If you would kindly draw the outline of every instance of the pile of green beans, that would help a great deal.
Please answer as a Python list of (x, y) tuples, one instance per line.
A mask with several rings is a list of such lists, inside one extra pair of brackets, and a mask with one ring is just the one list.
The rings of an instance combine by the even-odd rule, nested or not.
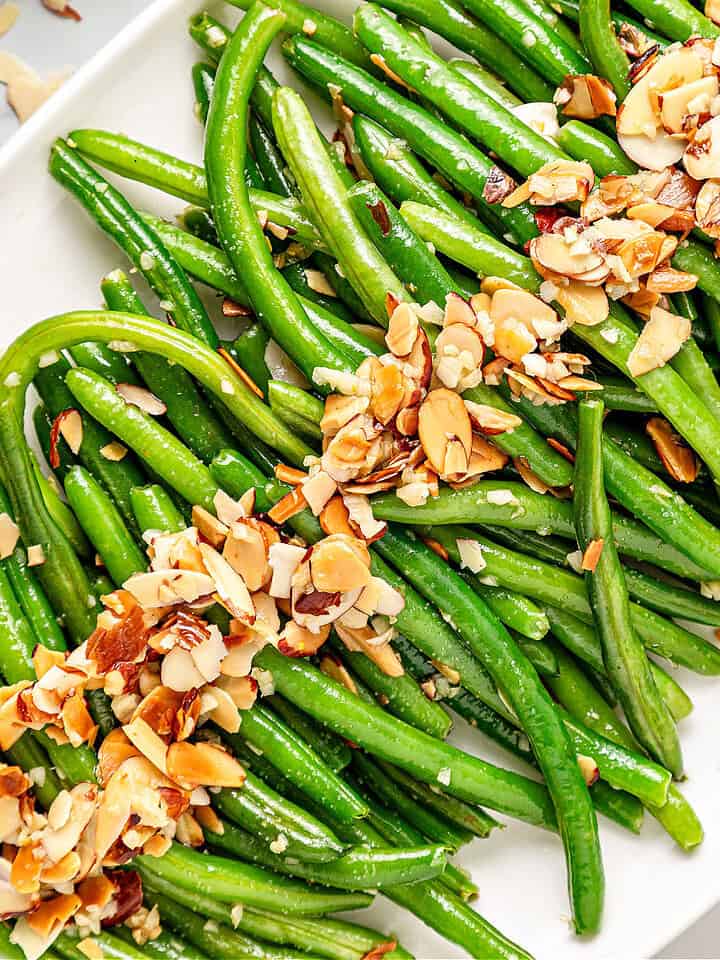
[[(51, 145), (49, 170), (152, 288), (168, 323), (154, 319), (121, 269), (110, 272), (100, 285), (108, 309), (62, 314), (30, 327), (0, 358), (0, 513), (16, 519), (22, 538), (0, 562), (0, 678), (8, 684), (34, 679), (33, 652), (38, 642), (58, 652), (83, 642), (93, 630), (101, 597), (147, 567), (146, 532), (179, 532), (189, 525), (195, 504), (213, 513), (219, 489), (237, 499), (253, 488), (256, 512), (264, 514), (292, 490), (273, 475), (277, 464), (305, 467), (321, 452), (326, 391), (313, 380), (317, 367), (352, 374), (367, 357), (383, 357), (391, 302), (444, 303), (449, 295), (473, 296), (483, 277), (498, 276), (536, 293), (542, 281), (522, 249), (538, 232), (534, 206), (489, 203), (486, 188), (498, 165), (524, 180), (549, 160), (586, 159), (600, 176), (635, 173), (607, 116), (595, 124), (564, 118), (554, 140), (519, 119), (522, 103), (546, 104), (567, 75), (596, 73), (609, 81), (620, 102), (630, 89), (630, 61), (616, 38), (620, 22), (646, 29), (604, 0), (386, 0), (357, 7), (351, 28), (297, 0), (228, 0), (245, 12), (234, 32), (205, 12), (192, 17), (189, 33), (204, 53), (190, 76), (205, 137), (201, 166), (108, 130), (77, 128)], [(703, 841), (702, 825), (675, 782), (685, 776), (678, 727), (694, 706), (682, 685), (655, 657), (706, 678), (720, 675), (720, 649), (675, 620), (719, 628), (720, 516), (714, 485), (720, 478), (720, 385), (720, 270), (700, 233), (678, 246), (672, 265), (698, 276), (698, 291), (671, 297), (671, 309), (691, 320), (693, 334), (668, 364), (633, 379), (626, 364), (638, 335), (638, 321), (616, 301), (603, 324), (574, 326), (570, 336), (590, 353), (601, 399), (544, 406), (481, 382), (464, 398), (521, 417), (518, 427), (490, 439), (511, 458), (521, 458), (558, 497), (534, 491), (511, 470), (409, 506), (392, 491), (371, 497), (373, 513), (388, 529), (369, 548), (372, 572), (404, 595), (393, 645), (404, 673), (392, 677), (333, 633), (315, 658), (287, 658), (269, 644), (253, 660), (273, 684), (243, 716), (237, 733), (204, 727), (200, 737), (220, 738), (247, 769), (243, 787), (212, 792), (203, 852), (174, 843), (162, 858), (135, 857), (147, 907), (158, 906), (164, 931), (140, 948), (124, 926), (94, 937), (105, 955), (119, 960), (259, 957), (268, 960), (413, 960), (396, 938), (326, 914), (368, 907), (377, 893), (474, 957), (531, 960), (469, 905), (479, 887), (450, 859), (460, 848), (515, 819), (559, 835), (564, 849), (574, 930), (589, 936), (601, 929), (605, 882), (596, 814), (639, 834), (646, 810), (683, 851)], [(45, 769), (34, 794), (44, 810), (65, 786), (95, 779), (95, 750), (59, 745), (43, 731), (27, 731), (2, 757), (26, 770)], [(628, 0), (658, 46), (720, 30), (687, 0)], [(328, 143), (299, 93), (278, 83), (262, 61), (279, 35), (288, 64), (333, 105), (343, 143)], [(697, 481), (681, 484), (643, 431), (649, 416), (665, 417), (701, 460)], [(174, 224), (137, 209), (95, 166), (190, 203)], [(523, 765), (504, 767), (446, 742), (458, 716)], [(221, 339), (193, 280), (226, 297), (223, 311), (243, 318), (228, 340)], [(32, 413), (40, 448), (52, 467), (47, 476), (23, 435), (26, 391), (32, 383), (43, 402)], [(283, 533), (312, 545), (325, 536), (318, 518), (305, 508), (290, 518)], [(119, 383), (149, 389), (166, 407), (159, 418), (125, 402)], [(87, 697), (102, 738), (118, 725), (107, 698), (96, 690)], [(81, 936), (68, 928), (44, 957), (83, 960)], [(82, 419), (82, 440), (77, 450), (58, 437), (58, 417), (72, 408)], [(306, 378), (287, 383), (271, 357), (279, 347)], [(464, 568), (459, 539), (477, 543), (483, 569)], [(434, 51), (434, 34), (473, 59), (445, 59)], [(0, 926), (1, 956), (20, 957), (4, 921)], [(226, 633), (230, 616), (216, 603), (204, 615)], [(29, 567), (28, 547), (41, 546), (45, 562)], [(102, 453), (112, 442), (126, 449), (117, 461)]]

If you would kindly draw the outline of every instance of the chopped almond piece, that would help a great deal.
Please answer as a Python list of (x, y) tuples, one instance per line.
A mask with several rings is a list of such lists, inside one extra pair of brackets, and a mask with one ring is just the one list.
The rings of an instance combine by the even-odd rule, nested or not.
[(310, 568), (313, 584), (316, 590), (325, 593), (345, 592), (358, 589), (366, 585), (370, 580), (369, 555), (366, 545), (361, 539), (340, 534), (335, 534), (321, 540), (314, 546), (310, 559)]
[(432, 538), (426, 537), (428, 538), (423, 537), (423, 542), (437, 555), (447, 562), (449, 561), (449, 555), (444, 546)]
[(658, 453), (667, 471), (676, 481), (684, 483), (692, 483), (696, 479), (699, 469), (699, 462), (693, 451), (684, 443), (668, 421), (659, 417), (652, 417), (646, 425), (646, 431), (651, 438)]
[(661, 264), (647, 277), (646, 284), (647, 290), (652, 293), (667, 294), (690, 291), (696, 287), (698, 279), (697, 275), (674, 269), (668, 264)]
[(543, 481), (534, 473), (525, 457), (514, 457), (513, 464), (523, 480), (534, 492), (541, 494), (546, 494), (551, 487)]
[(604, 545), (604, 540), (600, 538), (591, 541), (588, 545), (582, 556), (581, 569), (585, 571), (594, 572), (599, 561)]
[(308, 479), (308, 472), (282, 464), (275, 465), (275, 475), (278, 480), (284, 483), (294, 486), (301, 484)]
[(599, 770), (596, 761), (592, 758), (578, 753), (577, 758), (578, 764), (588, 787), (593, 785), (599, 778)]
[(296, 487), (273, 506), (267, 514), (273, 522), (279, 524), (283, 524), (293, 516), (306, 508), (307, 504), (300, 488)]
[(399, 303), (392, 312), (385, 338), (388, 349), (397, 357), (405, 357), (411, 352), (417, 336), (419, 327), (418, 317), (411, 305), (407, 303)]
[(320, 659), (319, 666), (321, 671), (328, 676), (340, 683), (352, 693), (357, 694), (358, 692), (355, 682), (342, 662), (335, 656), (331, 654), (325, 654)]
[(77, 455), (82, 444), (83, 434), (83, 427), (82, 418), (78, 410), (72, 408), (64, 410), (56, 417), (53, 425), (66, 442), (72, 453)]
[(381, 424), (386, 425), (392, 420), (398, 411), (405, 395), (405, 379), (399, 367), (394, 364), (387, 364), (378, 369), (372, 379), (372, 395), (371, 399), (372, 413)]
[(468, 400), (463, 400), (470, 417), (473, 426), (487, 435), (495, 435), (512, 431), (521, 425), (522, 421), (520, 417), (504, 410)]
[(111, 443), (107, 444), (100, 449), (101, 455), (106, 459), (112, 462), (119, 462), (126, 456), (128, 451), (127, 448), (118, 442), (112, 441)]
[(46, 559), (44, 550), (42, 544), (35, 544), (28, 547), (27, 554), (28, 567), (38, 566), (44, 564)]
[(297, 658), (311, 656), (315, 654), (325, 642), (330, 632), (330, 626), (327, 625), (315, 633), (289, 619), (280, 637), (277, 649), (284, 655)]
[(357, 532), (350, 524), (348, 511), (341, 496), (337, 495), (332, 497), (320, 514), (319, 521), (323, 532), (327, 535), (339, 533), (349, 536), (356, 536)]
[(695, 205), (695, 215), (698, 227), (711, 237), (720, 238), (720, 182), (713, 180), (707, 180), (697, 194)]

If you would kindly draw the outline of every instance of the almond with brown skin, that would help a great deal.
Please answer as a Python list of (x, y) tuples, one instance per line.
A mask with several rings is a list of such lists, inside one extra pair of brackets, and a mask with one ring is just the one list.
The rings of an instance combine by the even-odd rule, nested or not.
[(397, 357), (405, 357), (411, 352), (419, 330), (419, 323), (417, 315), (412, 307), (407, 303), (400, 303), (394, 310), (391, 316), (385, 338), (388, 349)]
[(699, 462), (693, 451), (684, 443), (668, 421), (660, 417), (653, 417), (646, 423), (646, 430), (652, 441), (668, 473), (677, 481), (683, 483), (692, 483), (696, 479), (699, 469)]

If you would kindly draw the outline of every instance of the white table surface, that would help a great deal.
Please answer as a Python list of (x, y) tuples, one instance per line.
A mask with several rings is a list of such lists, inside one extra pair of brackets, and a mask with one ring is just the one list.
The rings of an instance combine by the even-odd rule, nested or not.
[[(0, 39), (0, 50), (7, 50), (21, 58), (42, 75), (68, 67), (78, 68), (136, 15), (149, 4), (152, 0), (74, 0), (74, 4), (83, 17), (82, 23), (59, 18), (46, 11), (39, 0), (15, 0), (20, 8), (20, 16), (11, 31)], [(658, 956), (664, 960), (720, 960), (720, 905), (699, 920), (682, 935), (666, 947)], [(12, 111), (7, 105), (4, 95), (0, 91), (0, 146), (17, 130), (17, 122)], [(421, 958), (421, 960), (437, 960), (437, 958)], [(642, 960), (642, 958), (627, 958), (627, 960)]]

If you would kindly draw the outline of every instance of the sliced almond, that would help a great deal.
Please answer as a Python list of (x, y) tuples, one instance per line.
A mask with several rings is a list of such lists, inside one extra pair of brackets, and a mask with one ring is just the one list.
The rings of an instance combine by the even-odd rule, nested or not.
[(271, 571), (268, 562), (269, 545), (258, 523), (251, 518), (239, 520), (232, 524), (225, 542), (222, 555), (235, 572), (239, 574), (250, 594), (260, 590), (266, 582)]
[(280, 640), (278, 644), (278, 650), (287, 657), (305, 657), (315, 655), (326, 640), (330, 631), (330, 625), (321, 628), (319, 632), (314, 633), (291, 620), (286, 625), (280, 636)]
[(660, 120), (666, 132), (672, 134), (681, 134), (685, 132), (685, 121), (688, 114), (709, 113), (712, 99), (718, 95), (718, 79), (716, 75), (702, 77), (663, 93), (659, 96), (660, 110)]
[(200, 543), (199, 547), (203, 561), (210, 575), (214, 581), (217, 592), (223, 605), (228, 609), (232, 616), (252, 624), (255, 618), (255, 612), (253, 602), (244, 580), (232, 567), (224, 557), (207, 544)]
[(566, 116), (586, 120), (591, 120), (603, 115), (616, 116), (616, 95), (610, 83), (603, 78), (591, 74), (566, 76), (560, 89), (565, 91), (570, 95), (567, 100), (563, 97), (562, 113)]
[(83, 434), (83, 429), (82, 418), (78, 410), (74, 409), (62, 410), (53, 423), (57, 425), (58, 432), (65, 440), (73, 454), (78, 454), (82, 444)]
[(720, 181), (714, 180), (708, 180), (703, 185), (696, 197), (695, 210), (695, 215), (698, 227), (711, 237), (720, 239)]
[(649, 318), (639, 336), (628, 358), (627, 366), (631, 376), (636, 377), (662, 366), (676, 354), (691, 334), (691, 324), (688, 319), (671, 313), (657, 305), (652, 310)]
[(596, 761), (591, 757), (589, 757), (578, 753), (577, 758), (578, 764), (586, 784), (588, 787), (593, 785), (599, 778), (599, 770)]
[(19, 528), (12, 518), (7, 512), (0, 514), (0, 559), (4, 559), (12, 555), (20, 537), (20, 532)]
[(164, 414), (167, 409), (166, 405), (148, 389), (135, 384), (123, 383), (116, 384), (116, 392), (130, 405), (136, 406), (144, 412), (152, 416), (159, 416)]
[(340, 394), (331, 394), (326, 399), (324, 413), (320, 425), (324, 436), (333, 437), (347, 424), (359, 415), (364, 413), (368, 408), (370, 400), (368, 396), (344, 396)]
[(386, 426), (394, 417), (398, 411), (405, 395), (405, 379), (400, 369), (394, 364), (389, 364), (380, 367), (373, 376), (371, 404), (373, 416), (381, 423)]
[(166, 766), (167, 745), (149, 725), (142, 717), (137, 717), (122, 728), (123, 732), (131, 743), (159, 770), (163, 773), (167, 773)]
[(215, 548), (220, 548), (224, 543), (229, 531), (228, 526), (222, 522), (203, 507), (199, 505), (193, 505), (191, 516), (193, 524), (207, 541)]
[(275, 475), (278, 480), (289, 485), (294, 486), (301, 484), (308, 479), (308, 473), (304, 471), (289, 466), (284, 464), (277, 464), (275, 467)]
[[(703, 66), (701, 58), (690, 49), (682, 47), (657, 58), (651, 67), (635, 84), (626, 97), (621, 108), (618, 112), (617, 129), (619, 135), (640, 135), (652, 139), (660, 126), (660, 117), (659, 104), (657, 95), (700, 79), (703, 74)], [(642, 165), (649, 169), (660, 169), (659, 166)]]
[(208, 574), (189, 570), (161, 570), (148, 573), (135, 574), (125, 582), (124, 586), (143, 608), (163, 607), (169, 604), (184, 602), (193, 602), (201, 597), (211, 595), (215, 588), (214, 580)]
[(389, 350), (397, 357), (406, 357), (411, 351), (416, 339), (419, 327), (418, 317), (411, 305), (403, 302), (398, 304), (393, 311), (389, 321), (388, 329), (385, 335), (385, 341)]
[(246, 778), (244, 769), (228, 752), (213, 744), (203, 742), (197, 743), (180, 742), (172, 744), (167, 751), (167, 772), (172, 779), (181, 784), (233, 788), (242, 787)]
[(564, 309), (566, 320), (571, 324), (575, 323), (588, 326), (593, 326), (603, 322), (609, 316), (609, 305), (607, 295), (602, 287), (589, 287), (577, 281), (571, 281), (566, 285), (557, 288), (556, 301)]
[(393, 649), (388, 638), (378, 642), (379, 638), (370, 627), (355, 629), (349, 628), (337, 623), (336, 628), (338, 635), (346, 647), (351, 651), (361, 651), (367, 656), (388, 676), (397, 677), (404, 675), (404, 669), (398, 655)]
[(476, 320), (475, 311), (472, 305), (457, 293), (451, 292), (446, 298), (444, 318), (444, 326), (447, 327), (460, 324), (474, 329)]
[(699, 462), (692, 449), (687, 446), (673, 429), (668, 421), (659, 417), (653, 417), (646, 423), (646, 431), (651, 438), (658, 454), (669, 474), (677, 481), (683, 483), (692, 483), (696, 479), (699, 469)]
[(357, 694), (358, 690), (355, 682), (345, 666), (336, 656), (329, 654), (324, 654), (320, 659), (319, 665), (320, 669), (323, 673), (342, 685), (352, 693)]
[(320, 592), (332, 594), (338, 592), (343, 593), (364, 587), (370, 580), (369, 557), (367, 548), (362, 540), (341, 534), (335, 534), (321, 540), (313, 549), (310, 559), (310, 569), (313, 586)]
[(29, 567), (39, 566), (45, 563), (46, 558), (43, 546), (40, 544), (35, 544), (28, 547), (27, 554), (27, 561)]
[(522, 421), (520, 417), (500, 409), (465, 399), (464, 402), (473, 426), (487, 435), (494, 435), (512, 431), (521, 425)]
[(280, 525), (286, 522), (293, 516), (306, 508), (307, 504), (300, 488), (296, 487), (275, 504), (267, 514), (273, 522)]
[(371, 543), (383, 536), (387, 530), (387, 524), (383, 521), (376, 520), (373, 514), (370, 500), (364, 494), (350, 493), (346, 492), (343, 496), (343, 501), (348, 513), (349, 523), (353, 526), (357, 527), (361, 535), (366, 542)]
[(598, 563), (604, 547), (604, 540), (601, 538), (590, 541), (583, 553), (581, 563), (581, 569), (585, 571), (594, 572)]
[(440, 388), (430, 392), (421, 405), (419, 413), (418, 433), (425, 453), (434, 470), (444, 475), (449, 446), (452, 440), (457, 440), (466, 462), (470, 455), (472, 443), (472, 429), (469, 415), (462, 400), (458, 394), (445, 388)]
[(698, 280), (697, 275), (674, 269), (669, 264), (663, 263), (648, 276), (646, 282), (647, 290), (652, 293), (667, 294), (689, 291), (696, 287)]
[(544, 278), (565, 277), (572, 279), (582, 279), (587, 283), (590, 276), (593, 283), (601, 283), (609, 272), (602, 254), (592, 249), (573, 252), (574, 244), (567, 242), (563, 235), (556, 233), (545, 233), (531, 240), (529, 249), (530, 255), (537, 270)]

